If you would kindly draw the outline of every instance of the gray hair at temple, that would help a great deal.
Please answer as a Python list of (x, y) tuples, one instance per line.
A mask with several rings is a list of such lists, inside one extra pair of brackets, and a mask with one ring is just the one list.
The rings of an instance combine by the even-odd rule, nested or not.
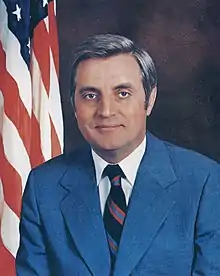
[(154, 63), (152, 59), (147, 52), (137, 47), (132, 41), (125, 37), (119, 35), (109, 34), (103, 34), (99, 35), (92, 36), (88, 38), (80, 45), (76, 49), (74, 56), (71, 70), (70, 85), (71, 101), (74, 107), (75, 79), (77, 68), (80, 62), (88, 59), (99, 58), (105, 58), (122, 54), (132, 54), (136, 60), (140, 68), (142, 79), (143, 86), (145, 94), (146, 107), (148, 102), (149, 96), (152, 90), (156, 87), (157, 83), (157, 76), (155, 67)]

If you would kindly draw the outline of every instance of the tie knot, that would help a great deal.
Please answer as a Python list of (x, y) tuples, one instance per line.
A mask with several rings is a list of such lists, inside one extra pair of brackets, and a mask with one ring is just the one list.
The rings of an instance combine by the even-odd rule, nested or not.
[(125, 176), (122, 170), (119, 165), (107, 165), (104, 170), (103, 174), (104, 176), (108, 176), (110, 181), (112, 185), (116, 186), (120, 186), (121, 184), (121, 180), (120, 182), (121, 177), (124, 177), (125, 179)]

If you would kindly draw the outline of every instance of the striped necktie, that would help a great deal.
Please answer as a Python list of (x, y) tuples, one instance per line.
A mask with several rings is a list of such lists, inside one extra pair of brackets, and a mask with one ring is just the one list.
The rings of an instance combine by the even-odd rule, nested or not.
[(108, 176), (111, 183), (111, 187), (109, 195), (106, 202), (105, 207), (103, 218), (107, 236), (108, 241), (111, 254), (112, 265), (112, 269), (113, 269), (117, 254), (120, 240), (124, 222), (126, 214), (127, 209), (125, 196), (121, 186), (121, 177), (125, 177), (123, 172), (119, 165), (107, 165), (103, 173), (103, 174)]

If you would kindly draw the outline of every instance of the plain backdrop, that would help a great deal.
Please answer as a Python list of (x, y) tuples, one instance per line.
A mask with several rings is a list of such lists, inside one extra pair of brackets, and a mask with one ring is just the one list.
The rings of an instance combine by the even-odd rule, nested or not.
[(64, 119), (65, 129), (65, 151), (69, 152), (73, 149), (83, 145), (84, 141), (77, 127), (69, 97), (69, 80), (72, 54), (75, 46), (89, 35), (104, 33), (112, 33), (124, 35), (133, 40), (141, 47), (145, 48), (149, 52), (156, 64), (158, 75), (158, 96), (155, 108), (147, 123), (148, 129), (161, 138), (187, 148), (193, 149), (220, 162), (220, 24), (220, 0), (165, 0), (161, 1), (157, 0), (110, 0), (60, 0), (57, 4), (57, 15), (60, 49), (60, 84)]

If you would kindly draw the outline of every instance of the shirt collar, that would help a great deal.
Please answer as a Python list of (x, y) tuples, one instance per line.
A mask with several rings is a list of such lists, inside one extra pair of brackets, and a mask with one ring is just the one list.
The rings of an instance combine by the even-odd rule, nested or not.
[[(129, 183), (130, 183), (132, 187), (134, 184), (138, 168), (145, 151), (146, 147), (146, 137), (144, 137), (144, 139), (138, 147), (128, 156), (124, 159), (118, 163), (126, 176), (127, 179)], [(110, 163), (107, 162), (103, 159), (92, 149), (92, 155), (94, 162), (95, 165), (96, 177), (97, 184), (98, 186), (101, 180), (104, 168)]]

